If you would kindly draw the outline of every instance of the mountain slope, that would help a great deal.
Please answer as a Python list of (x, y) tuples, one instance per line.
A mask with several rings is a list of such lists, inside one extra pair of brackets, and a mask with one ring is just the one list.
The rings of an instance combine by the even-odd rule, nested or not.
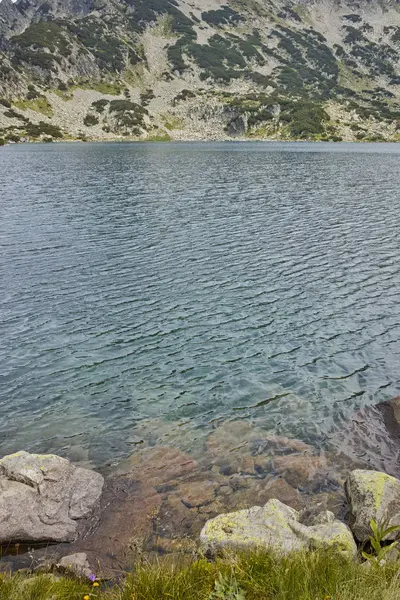
[(250, 138), (301, 139), (400, 140), (400, 9), (396, 1), (319, 0), (299, 2), (287, 0), (26, 0), (0, 2), (0, 137), (36, 139), (64, 137), (104, 139), (121, 138), (201, 139), (245, 136)]

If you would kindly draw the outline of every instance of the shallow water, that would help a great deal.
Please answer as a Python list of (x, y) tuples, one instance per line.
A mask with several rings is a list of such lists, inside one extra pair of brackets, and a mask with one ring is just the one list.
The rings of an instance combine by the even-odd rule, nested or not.
[(77, 455), (100, 466), (130, 453), (140, 441), (169, 439), (172, 444), (201, 453), (205, 435), (223, 419), (247, 419), (266, 429), (323, 445), (354, 410), (399, 394), (400, 312), (400, 245), (398, 239), (400, 219), (400, 146), (387, 144), (229, 143), (131, 144), (73, 144), (9, 146), (0, 150), (0, 250), (1, 272), (0, 321), (0, 454), (24, 449)]

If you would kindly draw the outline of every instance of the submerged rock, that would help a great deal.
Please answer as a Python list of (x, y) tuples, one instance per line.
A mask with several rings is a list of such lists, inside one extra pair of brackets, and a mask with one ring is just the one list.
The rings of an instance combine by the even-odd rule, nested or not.
[(326, 458), (322, 455), (318, 456), (306, 454), (300, 455), (289, 454), (282, 456), (277, 456), (273, 462), (274, 467), (277, 473), (284, 477), (287, 482), (295, 488), (304, 488), (308, 485), (318, 488), (323, 477), (326, 476), (328, 469)]
[(24, 541), (45, 542), (53, 542), (72, 541), (76, 539), (84, 519), (90, 516), (101, 496), (104, 480), (98, 473), (72, 465), (69, 460), (53, 455), (44, 455), (32, 454), (22, 451), (15, 454), (7, 456), (0, 460), (0, 543)]
[(352, 414), (344, 427), (331, 437), (330, 442), (337, 453), (347, 457), (361, 468), (367, 468), (385, 472), (395, 477), (400, 477), (400, 396), (373, 406), (367, 406)]
[[(346, 482), (345, 488), (350, 507), (350, 526), (356, 538), (361, 542), (366, 542), (371, 534), (370, 522), (373, 518), (378, 524), (387, 521), (390, 526), (400, 525), (400, 481), (389, 475), (382, 472), (357, 469), (351, 472)], [(388, 540), (395, 539), (399, 532), (395, 531), (387, 536)]]
[(353, 557), (357, 551), (356, 545), (350, 530), (345, 524), (335, 519), (334, 515), (327, 510), (314, 519), (314, 525), (308, 526), (301, 523), (301, 513), (274, 499), (262, 507), (258, 506), (228, 514), (222, 514), (208, 521), (199, 535), (204, 551), (214, 553), (225, 548), (233, 548), (255, 546), (264, 547), (283, 554), (298, 550), (311, 550), (319, 548), (334, 548), (348, 556)]

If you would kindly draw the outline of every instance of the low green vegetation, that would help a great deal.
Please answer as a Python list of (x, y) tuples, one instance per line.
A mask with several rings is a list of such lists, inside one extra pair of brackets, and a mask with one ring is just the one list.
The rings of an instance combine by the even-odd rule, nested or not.
[(219, 27), (226, 24), (234, 24), (243, 21), (243, 17), (237, 12), (228, 6), (223, 6), (219, 9), (215, 10), (211, 10), (207, 12), (202, 12), (202, 20), (206, 22), (210, 25), (215, 25)]
[(398, 561), (380, 565), (371, 562), (367, 569), (364, 564), (346, 559), (339, 555), (325, 552), (304, 554), (294, 554), (284, 557), (278, 557), (266, 552), (253, 550), (240, 552), (211, 562), (205, 559), (167, 558), (138, 565), (132, 574), (113, 586), (102, 582), (91, 584), (65, 577), (60, 578), (49, 575), (30, 576), (21, 574), (0, 576), (0, 597), (4, 600), (247, 600), (400, 600), (400, 565)]
[(40, 138), (43, 136), (59, 139), (63, 137), (60, 127), (41, 121), (37, 125), (29, 122), (26, 126), (25, 131), (27, 136), (33, 138)]
[(110, 81), (83, 80), (82, 80), (73, 85), (71, 89), (84, 89), (97, 91), (103, 94), (105, 94), (117, 96), (121, 94), (122, 88), (120, 84), (116, 82)]
[(174, 106), (180, 102), (185, 100), (192, 99), (196, 97), (196, 93), (188, 89), (184, 89), (175, 96), (173, 100), (173, 104)]
[(97, 125), (99, 123), (99, 119), (95, 115), (89, 114), (87, 114), (84, 118), (84, 125), (87, 127), (89, 127)]
[(18, 120), (26, 122), (30, 120), (28, 119), (16, 111), (12, 108), (10, 108), (3, 113), (5, 117), (12, 119), (18, 119)]
[(140, 93), (140, 99), (142, 106), (147, 107), (151, 100), (155, 98), (155, 95), (151, 87)]
[(166, 129), (170, 130), (181, 129), (185, 126), (181, 119), (173, 115), (167, 114), (165, 114), (161, 116), (161, 118)]
[(95, 100), (92, 104), (92, 107), (95, 111), (99, 113), (103, 113), (105, 109), (105, 107), (109, 104), (109, 100), (105, 99), (100, 99), (96, 101)]
[(306, 139), (311, 138), (316, 135), (324, 133), (324, 121), (328, 121), (329, 117), (324, 109), (320, 105), (309, 102), (303, 102), (288, 107), (287, 111), (281, 115), (281, 120), (286, 120), (289, 122), (290, 132), (291, 136), (297, 139)]
[(53, 112), (52, 107), (46, 97), (39, 95), (33, 99), (20, 99), (13, 102), (14, 106), (24, 111), (29, 109), (35, 112), (43, 114), (50, 118), (53, 116)]
[(42, 21), (44, 22), (35, 23), (26, 28), (24, 32), (12, 38), (11, 46), (13, 53), (12, 63), (17, 67), (22, 64), (26, 64), (46, 70), (55, 71), (58, 65), (61, 61), (61, 57), (68, 57), (71, 53), (71, 46), (67, 35), (62, 26), (62, 21), (58, 22), (54, 21)]
[(74, 84), (68, 84), (63, 82), (59, 82), (58, 87), (53, 90), (52, 91), (59, 97), (65, 101), (73, 100), (74, 90), (72, 86)]
[(149, 142), (167, 142), (172, 140), (172, 139), (168, 133), (159, 133), (157, 134), (153, 134), (148, 136), (144, 141)]
[(398, 540), (396, 539), (390, 544), (385, 543), (384, 540), (391, 534), (398, 533), (400, 529), (400, 525), (389, 526), (389, 520), (379, 524), (373, 519), (370, 522), (372, 534), (369, 538), (371, 548), (371, 552), (362, 551), (362, 557), (369, 561), (375, 561), (379, 564), (384, 561), (388, 554), (396, 549), (398, 545)]
[(52, 54), (57, 50), (63, 55), (68, 55), (70, 52), (70, 46), (63, 30), (59, 23), (50, 21), (42, 21), (44, 22), (35, 23), (26, 28), (22, 34), (13, 37), (13, 43), (17, 44), (20, 48), (39, 48), (49, 50)]
[(109, 104), (109, 113), (112, 117), (118, 130), (120, 130), (126, 134), (133, 135), (139, 135), (145, 126), (144, 118), (147, 113), (147, 109), (136, 103), (126, 99), (111, 100)]
[[(323, 103), (305, 98), (296, 98), (280, 95), (277, 90), (268, 95), (262, 93), (245, 95), (240, 98), (226, 96), (226, 103), (237, 110), (241, 114), (246, 114), (248, 118), (249, 137), (268, 135), (278, 131), (279, 127), (283, 128), (281, 137), (297, 139), (321, 139), (327, 132), (328, 128), (329, 116), (325, 110)], [(328, 135), (329, 139), (332, 139), (332, 135)]]

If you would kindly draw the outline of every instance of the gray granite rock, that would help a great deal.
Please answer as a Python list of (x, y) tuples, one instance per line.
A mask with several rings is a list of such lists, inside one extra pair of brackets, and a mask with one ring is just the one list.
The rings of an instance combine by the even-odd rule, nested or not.
[(80, 521), (90, 516), (101, 496), (104, 480), (101, 475), (92, 471), (74, 466), (66, 459), (53, 455), (36, 455), (22, 451), (15, 454), (7, 456), (0, 460), (0, 543), (21, 541), (52, 542), (73, 541), (78, 537)]
[(68, 555), (61, 558), (56, 566), (64, 571), (71, 573), (79, 577), (85, 578), (89, 578), (92, 572), (89, 565), (87, 554), (83, 552)]

